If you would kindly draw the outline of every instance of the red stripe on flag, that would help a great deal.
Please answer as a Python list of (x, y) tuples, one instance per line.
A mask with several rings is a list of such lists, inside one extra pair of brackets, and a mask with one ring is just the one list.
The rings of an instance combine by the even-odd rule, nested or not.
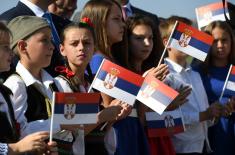
[(235, 75), (235, 66), (232, 66), (231, 73), (231, 74)]
[(193, 27), (185, 24), (186, 23), (180, 22), (179, 22), (176, 28), (176, 30), (182, 33), (186, 32), (184, 31), (186, 30), (190, 30), (192, 32), (191, 37), (196, 38), (194, 39), (200, 40), (200, 41), (205, 43), (209, 45), (212, 45), (213, 41), (214, 40), (212, 36), (205, 33), (201, 31), (200, 31)]
[(184, 132), (184, 130), (183, 126), (176, 126), (174, 127), (170, 128), (172, 129), (164, 128), (159, 128), (151, 129), (147, 129), (148, 135), (148, 137), (157, 137), (168, 136), (179, 133)]
[(156, 85), (155, 90), (157, 90), (161, 92), (167, 96), (172, 99), (174, 99), (179, 93), (172, 88), (165, 84), (159, 80), (151, 76), (147, 76), (145, 79), (145, 82), (149, 84), (153, 81), (155, 81), (157, 83), (157, 87)]
[[(223, 3), (221, 2), (217, 2), (215, 3), (214, 3), (204, 6), (197, 8), (198, 9), (198, 13), (201, 15), (202, 15), (208, 12), (216, 10), (223, 9)], [(225, 7), (227, 8), (227, 3), (225, 3)]]
[(97, 105), (100, 101), (100, 93), (62, 93), (56, 92), (55, 95), (55, 102), (61, 104), (59, 103), (64, 104), (66, 102), (72, 102), (74, 104), (93, 104), (97, 103)]
[(101, 70), (105, 70), (106, 72), (110, 72), (112, 68), (114, 68), (118, 70), (120, 70), (118, 71), (121, 73), (117, 74), (117, 77), (119, 77), (129, 82), (138, 86), (141, 86), (143, 82), (144, 78), (141, 76), (124, 68), (113, 63), (108, 60), (105, 60), (101, 68)]

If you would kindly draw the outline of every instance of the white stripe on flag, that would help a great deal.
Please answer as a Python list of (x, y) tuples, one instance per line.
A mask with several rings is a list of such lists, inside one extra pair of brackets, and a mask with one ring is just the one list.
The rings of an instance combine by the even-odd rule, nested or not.
[(175, 118), (181, 118), (180, 112), (177, 110), (173, 110), (175, 111), (164, 112), (160, 115), (155, 112), (147, 112), (145, 113), (146, 117), (146, 120), (149, 121), (160, 120), (164, 120), (165, 116), (170, 115), (174, 117)]
[[(202, 28), (202, 27), (206, 26), (213, 21), (222, 20), (220, 21), (225, 21), (226, 20), (224, 14), (221, 14), (214, 16), (209, 20), (207, 20), (203, 19), (198, 22), (199, 27)], [(226, 15), (228, 18), (229, 19), (230, 19), (229, 15), (227, 12)]]
[(143, 98), (141, 94), (142, 94), (142, 93), (141, 89), (138, 94), (136, 99), (137, 99), (141, 102), (149, 107), (153, 110), (155, 111), (161, 115), (166, 108), (167, 106), (158, 101), (151, 97), (145, 98)]
[(172, 37), (169, 46), (170, 44), (170, 46), (179, 50), (187, 54), (200, 60), (203, 61), (206, 59), (207, 53), (204, 52), (189, 45), (185, 47), (181, 47), (178, 42), (179, 41), (173, 38)]
[(235, 82), (232, 81), (228, 81), (227, 84), (226, 89), (228, 89), (234, 91), (235, 91)]
[(111, 89), (109, 89), (105, 88), (103, 82), (105, 82), (99, 79), (97, 77), (93, 83), (93, 88), (94, 88), (104, 93), (113, 97), (129, 104), (132, 105), (135, 103), (136, 97), (136, 96), (129, 93), (125, 91), (115, 87)]
[(64, 114), (54, 114), (54, 120), (52, 121), (57, 122), (56, 124), (58, 124), (58, 123), (61, 124), (96, 124), (97, 120), (97, 114), (95, 113), (93, 114), (77, 114), (73, 117), (74, 118), (69, 120), (64, 117)]

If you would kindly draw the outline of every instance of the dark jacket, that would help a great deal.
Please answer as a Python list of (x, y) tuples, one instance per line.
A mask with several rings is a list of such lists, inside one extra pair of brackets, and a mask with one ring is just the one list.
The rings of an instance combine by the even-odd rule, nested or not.
[(8, 10), (0, 15), (0, 20), (2, 21), (6, 21), (7, 23), (13, 19), (14, 18), (22, 15), (26, 15), (35, 16), (34, 12), (28, 7), (26, 5), (19, 1), (17, 5), (14, 7)]

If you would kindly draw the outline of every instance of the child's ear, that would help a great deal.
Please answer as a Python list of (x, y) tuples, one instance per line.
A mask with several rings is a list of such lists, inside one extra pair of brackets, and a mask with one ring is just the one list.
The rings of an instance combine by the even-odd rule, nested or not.
[(167, 38), (163, 38), (163, 43), (165, 47), (167, 44), (168, 39)]
[(23, 40), (19, 40), (21, 41), (18, 41), (17, 46), (19, 52), (25, 52), (26, 50), (27, 44), (28, 43)]
[(60, 51), (61, 55), (65, 57), (66, 55), (66, 53), (64, 51), (64, 47), (61, 43), (59, 49), (60, 47)]

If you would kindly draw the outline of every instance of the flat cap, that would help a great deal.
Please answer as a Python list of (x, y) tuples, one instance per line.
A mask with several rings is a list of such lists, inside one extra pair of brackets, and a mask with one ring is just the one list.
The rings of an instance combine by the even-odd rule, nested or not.
[(16, 45), (19, 40), (22, 40), (30, 36), (34, 33), (40, 29), (41, 29), (45, 27), (49, 27), (49, 25), (45, 18), (43, 18), (35, 16), (18, 16), (10, 21), (7, 26), (11, 31), (12, 32), (12, 36), (11, 49), (14, 49)]

